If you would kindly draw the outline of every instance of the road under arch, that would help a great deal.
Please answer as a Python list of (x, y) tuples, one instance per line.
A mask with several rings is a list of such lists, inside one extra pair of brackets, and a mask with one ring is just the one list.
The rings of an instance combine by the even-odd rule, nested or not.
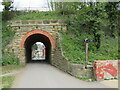
[(25, 52), (26, 62), (27, 63), (32, 61), (31, 57), (32, 55), (32, 46), (37, 42), (41, 42), (45, 45), (46, 49), (45, 61), (49, 62), (50, 64), (51, 54), (52, 48), (55, 48), (55, 45), (53, 37), (48, 33), (44, 31), (38, 31), (34, 30), (36, 31), (32, 31), (26, 34), (23, 38), (21, 44), (21, 48), (25, 48)]

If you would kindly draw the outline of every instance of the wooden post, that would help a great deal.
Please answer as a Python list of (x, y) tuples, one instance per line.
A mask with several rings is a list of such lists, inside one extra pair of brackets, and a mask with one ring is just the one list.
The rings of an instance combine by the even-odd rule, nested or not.
[(86, 38), (85, 41), (85, 60), (86, 64), (85, 67), (87, 68), (88, 55), (88, 41), (87, 43), (88, 38)]

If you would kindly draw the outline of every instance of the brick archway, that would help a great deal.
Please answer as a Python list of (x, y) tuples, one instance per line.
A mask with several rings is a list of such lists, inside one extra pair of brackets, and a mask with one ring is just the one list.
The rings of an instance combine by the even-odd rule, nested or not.
[(57, 47), (55, 45), (55, 41), (53, 37), (47, 32), (38, 30), (34, 30), (32, 31), (31, 31), (26, 34), (25, 35), (22, 39), (21, 43), (20, 44), (20, 48), (24, 48), (24, 45), (27, 38), (32, 35), (37, 34), (41, 34), (49, 38), (50, 42), (52, 46), (52, 48), (53, 48)]

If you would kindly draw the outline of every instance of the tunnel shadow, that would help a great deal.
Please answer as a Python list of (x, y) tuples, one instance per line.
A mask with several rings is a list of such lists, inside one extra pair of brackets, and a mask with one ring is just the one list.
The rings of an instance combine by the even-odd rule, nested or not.
[[(24, 45), (25, 49), (26, 63), (50, 63), (51, 57), (51, 44), (49, 38), (44, 35), (40, 34), (34, 34), (30, 36), (26, 39), (26, 40)], [(41, 42), (45, 45), (46, 49), (46, 54), (45, 52), (46, 56), (45, 54), (45, 60), (32, 60), (31, 56), (32, 58), (32, 46), (37, 42)]]

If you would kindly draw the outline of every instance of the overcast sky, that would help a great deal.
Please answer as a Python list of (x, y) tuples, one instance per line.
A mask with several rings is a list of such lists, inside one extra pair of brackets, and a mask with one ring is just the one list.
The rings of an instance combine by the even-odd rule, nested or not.
[[(21, 9), (25, 8), (29, 8), (29, 7), (34, 9), (47, 8), (48, 7), (47, 0), (14, 0), (13, 6), (15, 7), (13, 8)], [(0, 3), (0, 9), (1, 11), (3, 7)], [(1, 0), (0, 0), (1, 3), (3, 1)]]

